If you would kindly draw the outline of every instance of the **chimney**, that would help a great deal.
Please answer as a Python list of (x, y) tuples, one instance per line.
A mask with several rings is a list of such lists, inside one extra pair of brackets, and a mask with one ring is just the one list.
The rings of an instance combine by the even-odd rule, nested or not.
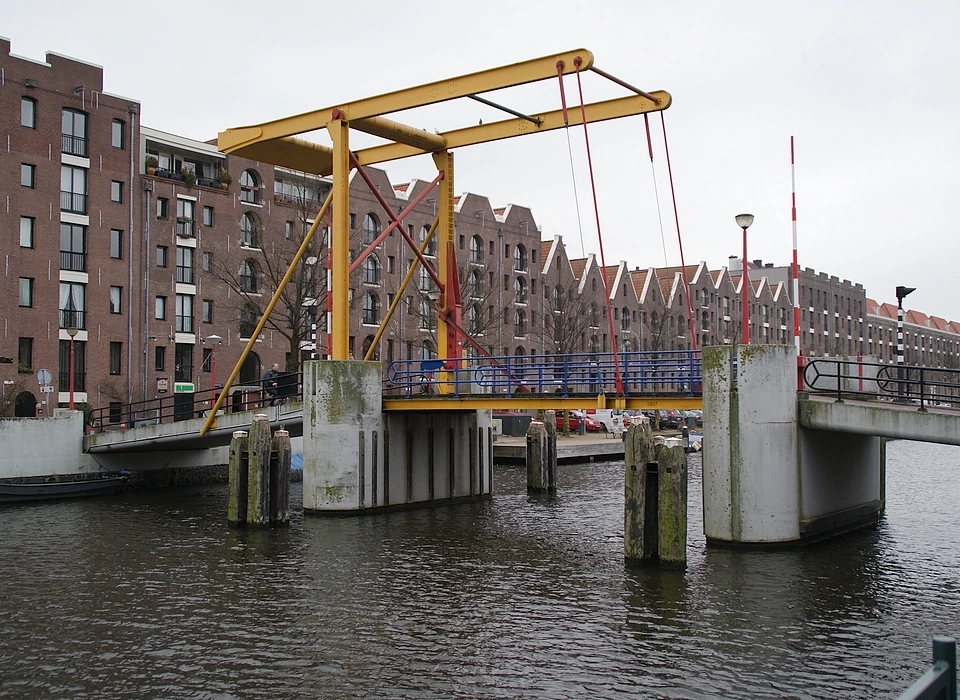
[(741, 270), (741, 259), (736, 256), (729, 256), (728, 261), (728, 271), (731, 273), (739, 273)]
[(764, 267), (764, 265), (762, 259), (754, 259), (752, 262), (755, 267), (760, 268)]

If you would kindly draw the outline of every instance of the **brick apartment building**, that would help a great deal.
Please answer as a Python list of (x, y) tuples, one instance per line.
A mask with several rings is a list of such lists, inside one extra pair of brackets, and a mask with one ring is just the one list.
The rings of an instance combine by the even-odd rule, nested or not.
[[(103, 92), (103, 68), (49, 52), (43, 62), (12, 56), (9, 41), (0, 39), (0, 133), (10, 145), (0, 156), (0, 181), (7, 205), (3, 214), (4, 293), (0, 298), (5, 321), (0, 351), (1, 415), (41, 415), (69, 401), (71, 332), (74, 400), (100, 407), (180, 392), (208, 390), (225, 379), (254, 333), (262, 312), (331, 187), (327, 180), (220, 153), (214, 145), (141, 126), (139, 102)], [(465, 327), (487, 353), (518, 356), (584, 352), (681, 350), (740, 341), (740, 261), (711, 272), (704, 262), (682, 268), (629, 268), (625, 261), (604, 268), (594, 255), (571, 260), (559, 235), (543, 240), (531, 210), (518, 205), (495, 206), (484, 196), (464, 192), (455, 201), (455, 240)], [(390, 306), (397, 305), (373, 357), (388, 362), (436, 357), (437, 342), (431, 278), (420, 269), (400, 299), (395, 298), (414, 256), (394, 229), (350, 277), (350, 352), (363, 358)], [(800, 282), (802, 346), (809, 355), (870, 355), (894, 361), (897, 309), (868, 300), (862, 286), (804, 269)], [(296, 370), (302, 358), (325, 354), (327, 227), (321, 221), (310, 249), (239, 372), (238, 383), (255, 384), (272, 363)], [(793, 313), (788, 269), (754, 261), (748, 272), (751, 343), (792, 343)], [(907, 318), (907, 361), (957, 367), (960, 326), (912, 311)], [(351, 178), (351, 259), (355, 259), (391, 221), (361, 177)], [(431, 185), (426, 180), (392, 184), (385, 171), (369, 168), (368, 174), (393, 213), (399, 213)], [(407, 236), (421, 244), (436, 215), (437, 193), (429, 191), (402, 222)], [(52, 393), (42, 394), (36, 376), (39, 369), (52, 370)], [(436, 242), (429, 243), (424, 255), (435, 262)]]

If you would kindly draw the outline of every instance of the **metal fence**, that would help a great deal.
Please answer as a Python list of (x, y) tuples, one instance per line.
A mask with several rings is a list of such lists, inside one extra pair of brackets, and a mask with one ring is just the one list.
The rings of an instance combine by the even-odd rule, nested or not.
[(932, 639), (932, 665), (924, 674), (899, 696), (898, 700), (957, 700), (957, 675), (956, 642), (954, 638), (938, 636)]

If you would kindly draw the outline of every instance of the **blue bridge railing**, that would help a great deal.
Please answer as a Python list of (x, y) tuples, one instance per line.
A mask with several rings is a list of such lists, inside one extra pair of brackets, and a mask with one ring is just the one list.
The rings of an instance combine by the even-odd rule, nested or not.
[(517, 395), (522, 394), (553, 394), (564, 396), (617, 394), (617, 367), (624, 392), (629, 395), (656, 394), (692, 395), (701, 393), (701, 361), (699, 351), (620, 352), (615, 362), (613, 353), (599, 353), (461, 358), (457, 360), (434, 359), (424, 360), (403, 360), (390, 363), (386, 373), (386, 393), (407, 397), (440, 393), (456, 395), (481, 394)]
[(952, 637), (933, 637), (932, 645), (933, 649), (933, 664), (924, 674), (899, 696), (898, 700), (957, 700), (957, 675), (956, 642)]

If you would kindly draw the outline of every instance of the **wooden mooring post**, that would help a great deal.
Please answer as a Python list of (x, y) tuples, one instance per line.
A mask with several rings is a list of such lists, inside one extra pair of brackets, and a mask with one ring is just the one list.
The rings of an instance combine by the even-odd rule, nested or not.
[(627, 563), (650, 564), (656, 563), (679, 566), (686, 565), (687, 489), (686, 454), (682, 445), (655, 444), (649, 423), (629, 427), (624, 439), (625, 447), (624, 555)]
[(252, 422), (249, 433), (242, 431), (234, 432), (230, 446), (228, 522), (233, 525), (284, 525), (289, 523), (289, 486), (292, 451), (288, 432), (280, 429), (271, 437), (269, 421), (265, 414), (257, 414)]
[(557, 437), (554, 411), (547, 411), (543, 421), (532, 420), (526, 434), (526, 449), (527, 485), (528, 491), (539, 492), (554, 492), (556, 488), (557, 466)]

